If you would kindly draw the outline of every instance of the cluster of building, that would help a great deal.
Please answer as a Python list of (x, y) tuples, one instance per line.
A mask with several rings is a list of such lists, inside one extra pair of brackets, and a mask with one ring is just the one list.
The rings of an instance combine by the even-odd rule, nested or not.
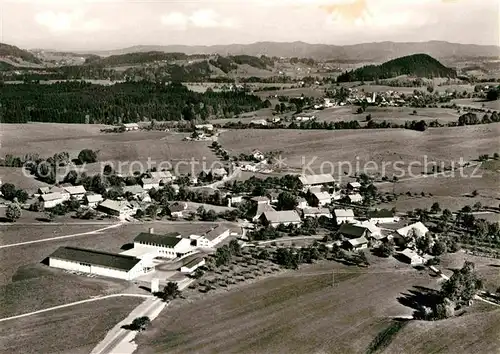
[[(48, 256), (48, 264), (52, 267), (72, 271), (127, 280), (132, 280), (154, 271), (156, 264), (160, 264), (167, 260), (186, 257), (204, 249), (212, 249), (231, 235), (231, 230), (225, 226), (219, 225), (200, 235), (190, 235), (185, 237), (178, 233), (158, 234), (152, 228), (147, 232), (140, 233), (133, 240), (134, 247), (121, 253), (111, 253), (98, 250), (62, 246)], [(205, 262), (201, 259), (182, 266), (181, 271), (189, 273)]]

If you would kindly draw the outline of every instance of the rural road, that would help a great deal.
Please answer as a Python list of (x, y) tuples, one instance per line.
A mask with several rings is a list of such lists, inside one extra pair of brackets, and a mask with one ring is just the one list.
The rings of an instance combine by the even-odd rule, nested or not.
[(149, 317), (151, 320), (157, 317), (166, 305), (167, 304), (158, 298), (149, 298), (137, 307), (123, 320), (116, 325), (96, 347), (92, 350), (91, 354), (105, 354), (133, 352), (135, 349), (135, 345), (130, 343), (135, 336), (136, 332), (121, 328), (126, 325), (130, 325), (135, 318), (145, 316)]
[(57, 240), (76, 237), (80, 236), (96, 234), (103, 231), (123, 225), (123, 223), (118, 223), (107, 227), (92, 231), (81, 233), (66, 235), (43, 239), (31, 241), (22, 242), (13, 244), (3, 245), (0, 246), (0, 249), (9, 248), (13, 247), (26, 245)]
[(55, 310), (68, 307), (86, 303), (91, 302), (98, 301), (110, 298), (119, 297), (132, 297), (149, 298), (153, 298), (153, 295), (133, 294), (114, 294), (110, 295), (107, 295), (79, 301), (67, 304), (57, 306), (41, 310), (34, 311), (32, 312), (5, 318), (0, 319), (0, 322), (26, 317)]

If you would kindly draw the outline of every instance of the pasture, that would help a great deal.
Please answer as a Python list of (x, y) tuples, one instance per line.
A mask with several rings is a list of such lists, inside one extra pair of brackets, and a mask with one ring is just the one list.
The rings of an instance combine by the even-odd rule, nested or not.
[(425, 156), (428, 162), (443, 162), (449, 165), (451, 161), (458, 161), (462, 158), (466, 161), (475, 159), (482, 154), (491, 154), (498, 150), (498, 137), (500, 133), (500, 123), (474, 126), (429, 129), (424, 132), (400, 129), (348, 130), (335, 130), (331, 131), (319, 130), (239, 130), (229, 131), (221, 135), (218, 142), (233, 154), (248, 153), (257, 147), (262, 151), (283, 151), (282, 157), (286, 166), (299, 172), (303, 170), (307, 173), (331, 173), (339, 180), (349, 174), (365, 172), (371, 174), (384, 173), (390, 177), (395, 172), (402, 178), (409, 175), (408, 170), (418, 174), (424, 170)]
[[(98, 163), (74, 167), (81, 171), (93, 174), (101, 171), (105, 163), (111, 163), (119, 173), (130, 174), (134, 171), (144, 171), (150, 167), (165, 168), (171, 168), (180, 173), (198, 173), (204, 168), (208, 168), (217, 158), (209, 148), (209, 142), (188, 142), (182, 140), (188, 134), (183, 134), (155, 131), (137, 131), (121, 133), (100, 133), (100, 125), (83, 125), (47, 124), (40, 124), (6, 125), (2, 127), (2, 153), (20, 156), (29, 153), (37, 153), (46, 158), (56, 153), (65, 151), (69, 153), (71, 158), (76, 158), (81, 150), (88, 149), (99, 150)], [(28, 176), (23, 176), (21, 169), (2, 168), (0, 177), (4, 183), (8, 182), (33, 190), (44, 184), (39, 182)], [(62, 178), (67, 170), (63, 167), (59, 172)]]
[[(409, 107), (381, 107), (369, 106), (364, 113), (360, 114), (355, 113), (358, 107), (354, 106), (345, 106), (341, 107), (330, 108), (319, 111), (313, 112), (318, 121), (325, 121), (330, 122), (358, 120), (361, 123), (366, 121), (366, 116), (370, 115), (375, 122), (380, 122), (385, 121), (396, 124), (403, 124), (407, 121), (418, 121), (423, 120), (428, 123), (435, 120), (442, 124), (458, 121), (459, 114), (455, 110), (440, 108), (420, 108), (416, 109)], [(417, 114), (412, 113), (417, 110)]]
[[(356, 353), (365, 352), (375, 336), (389, 325), (392, 317), (409, 316), (414, 310), (397, 300), (410, 289), (418, 285), (426, 287), (436, 285), (436, 279), (431, 277), (425, 272), (419, 272), (392, 259), (383, 262), (389, 266), (375, 266), (365, 269), (350, 267), (328, 262), (305, 266), (301, 270), (265, 279), (222, 294), (217, 294), (198, 301), (180, 304), (164, 311), (153, 324), (150, 330), (138, 336), (138, 353), (168, 352), (173, 353), (196, 352), (200, 353), (221, 352), (255, 353), (314, 353), (323, 352)], [(335, 269), (335, 284), (332, 288), (332, 273)]]
[(500, 111), (500, 100), (492, 101), (486, 101), (475, 99), (456, 99), (451, 102), (461, 106), (479, 108), (481, 108)]
[(142, 299), (134, 298), (113, 298), (77, 305), (49, 312), (0, 323), (2, 339), (0, 346), (0, 353), (4, 354), (19, 353), (31, 354), (48, 353), (63, 353), (80, 354), (89, 353), (117, 323), (124, 319), (133, 309), (141, 303)]

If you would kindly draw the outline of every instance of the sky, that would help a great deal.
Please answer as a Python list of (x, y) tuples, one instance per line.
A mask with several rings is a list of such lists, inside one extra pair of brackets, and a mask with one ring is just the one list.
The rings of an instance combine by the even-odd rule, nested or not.
[(135, 45), (162, 45), (175, 44), (198, 45), (228, 44), (235, 43), (242, 44), (264, 41), (291, 42), (296, 41), (339, 45), (385, 41), (410, 42), (416, 41), (439, 40), (462, 43), (499, 45), (500, 0), (133, 0), (0, 0), (0, 42), (16, 45), (23, 48), (39, 48), (63, 50), (102, 50), (123, 48)]

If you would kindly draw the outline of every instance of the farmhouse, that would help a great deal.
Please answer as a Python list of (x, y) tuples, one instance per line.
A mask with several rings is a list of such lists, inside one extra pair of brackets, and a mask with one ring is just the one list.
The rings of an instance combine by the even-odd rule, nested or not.
[(351, 203), (359, 203), (363, 201), (363, 197), (358, 193), (350, 195), (348, 195), (348, 198)]
[(59, 247), (56, 251), (49, 256), (49, 266), (51, 267), (91, 274), (127, 280), (131, 280), (152, 270), (144, 266), (140, 259), (130, 256), (74, 247)]
[(121, 125), (121, 128), (126, 131), (130, 131), (137, 130), (139, 129), (139, 125), (136, 123), (125, 123)]
[(126, 201), (118, 201), (107, 199), (98, 206), (98, 210), (99, 210), (109, 215), (116, 216), (120, 218), (125, 218), (135, 214), (138, 208), (131, 205), (133, 204)]
[(302, 197), (298, 197), (300, 198), (297, 198), (297, 204), (298, 202), (297, 208), (299, 209), (303, 209), (309, 206), (308, 205), (308, 204), (306, 199)]
[(425, 259), (419, 255), (414, 251), (408, 248), (405, 249), (399, 253), (403, 261), (412, 265), (421, 265), (425, 263)]
[(359, 189), (361, 186), (362, 185), (358, 182), (350, 182), (349, 184), (348, 182), (347, 188), (351, 191), (359, 191)]
[(426, 235), (429, 230), (423, 223), (419, 222), (412, 224), (399, 229), (392, 235), (392, 237), (396, 243), (401, 244), (405, 244), (409, 239), (412, 235), (418, 238)]
[(371, 238), (372, 238), (379, 241), (382, 240), (387, 237), (382, 234), (382, 230), (373, 223), (369, 221), (363, 221), (361, 222), (356, 220), (354, 224), (354, 225), (363, 227), (369, 230)]
[(265, 157), (263, 153), (262, 152), (258, 150), (254, 150), (252, 153), (252, 155), (254, 158), (255, 159), (261, 161), (265, 159)]
[(154, 189), (158, 190), (160, 187), (160, 181), (152, 178), (144, 178), (142, 179), (141, 180), (141, 185), (144, 190), (148, 191), (154, 188)]
[(352, 225), (352, 224), (345, 223), (343, 224), (342, 224), (339, 230), (339, 234), (343, 237), (347, 239), (353, 239), (362, 237), (369, 238), (371, 235), (370, 231), (366, 228), (361, 226)]
[(209, 241), (209, 245), (210, 247), (214, 247), (225, 239), (230, 236), (230, 229), (221, 225), (218, 225), (218, 226), (206, 232), (203, 236), (203, 237)]
[(320, 206), (324, 206), (331, 203), (331, 197), (329, 193), (325, 192), (315, 192), (317, 193), (313, 193), (313, 199), (316, 205)]
[(186, 273), (189, 274), (193, 272), (198, 268), (204, 265), (205, 265), (205, 259), (203, 258), (199, 258), (192, 260), (186, 264), (181, 267), (180, 270), (182, 273)]
[(179, 218), (183, 217), (183, 213), (187, 208), (187, 203), (183, 202), (175, 202), (169, 206), (170, 213), (172, 217), (176, 217)]
[(133, 197), (136, 198), (143, 194), (146, 191), (139, 185), (130, 185), (132, 186), (127, 186), (123, 187), (123, 193), (125, 194), (129, 194)]
[(62, 194), (58, 192), (52, 192), (54, 193), (42, 194), (39, 198), (39, 200), (43, 203), (43, 207), (47, 209), (53, 208), (57, 205), (61, 204), (65, 201), (63, 198)]
[(328, 218), (332, 218), (332, 214), (331, 214), (329, 209), (327, 208), (306, 208), (304, 209), (303, 210), (303, 218), (312, 217), (314, 218), (318, 218), (323, 216)]
[(266, 197), (260, 196), (259, 197), (255, 197), (251, 199), (252, 203), (254, 204), (251, 212), (250, 215), (252, 217), (252, 221), (255, 221), (259, 219), (264, 212), (276, 211), (275, 210), (270, 204), (270, 200)]
[(343, 223), (354, 222), (354, 213), (352, 209), (335, 209), (334, 212), (335, 217), (337, 225), (339, 225)]
[(375, 224), (394, 223), (398, 222), (400, 219), (399, 217), (395, 215), (395, 213), (389, 210), (386, 209), (383, 209), (379, 210), (369, 211), (367, 216), (368, 216), (369, 221)]
[(320, 174), (318, 175), (303, 175), (299, 177), (299, 179), (303, 186), (305, 191), (314, 186), (318, 186), (331, 185), (335, 183), (335, 181), (332, 175), (330, 174)]
[(163, 235), (158, 234), (154, 234), (153, 229), (150, 229), (149, 232), (140, 233), (139, 235), (134, 238), (134, 249), (138, 252), (147, 252), (158, 257), (172, 258), (180, 257), (192, 253), (193, 249), (191, 246), (191, 240), (187, 238), (182, 238), (179, 233), (171, 233)]
[(78, 200), (82, 200), (84, 197), (86, 193), (86, 192), (85, 188), (81, 185), (77, 185), (79, 186), (72, 186), (64, 187), (63, 190), (70, 195), (70, 198), (74, 198)]
[(194, 126), (196, 130), (207, 131), (213, 131), (214, 127), (213, 124), (199, 124)]
[(276, 227), (281, 224), (286, 225), (297, 225), (301, 224), (301, 219), (298, 213), (292, 210), (293, 211), (267, 211), (263, 213), (260, 217), (261, 222), (266, 225), (270, 225), (271, 226)]
[(241, 203), (243, 200), (243, 196), (241, 195), (228, 195), (226, 196), (227, 202), (228, 207), (232, 207), (233, 205)]
[(191, 241), (191, 245), (196, 247), (205, 248), (210, 248), (211, 246), (210, 241), (205, 238), (204, 236), (200, 235), (190, 235), (189, 238)]
[(159, 184), (165, 184), (171, 182), (174, 178), (174, 177), (170, 171), (159, 171), (155, 172), (150, 172), (149, 174), (154, 181)]
[(96, 207), (99, 203), (103, 201), (103, 198), (101, 194), (88, 194), (90, 195), (86, 195), (84, 199), (85, 203), (90, 207)]
[(268, 122), (267, 123), (266, 119), (258, 119), (256, 120), (252, 120), (250, 123), (250, 124), (257, 125), (267, 126)]
[(368, 244), (369, 242), (364, 236), (360, 236), (362, 237), (351, 239), (349, 239), (344, 242), (344, 244), (348, 249), (353, 250), (359, 250), (368, 248)]

